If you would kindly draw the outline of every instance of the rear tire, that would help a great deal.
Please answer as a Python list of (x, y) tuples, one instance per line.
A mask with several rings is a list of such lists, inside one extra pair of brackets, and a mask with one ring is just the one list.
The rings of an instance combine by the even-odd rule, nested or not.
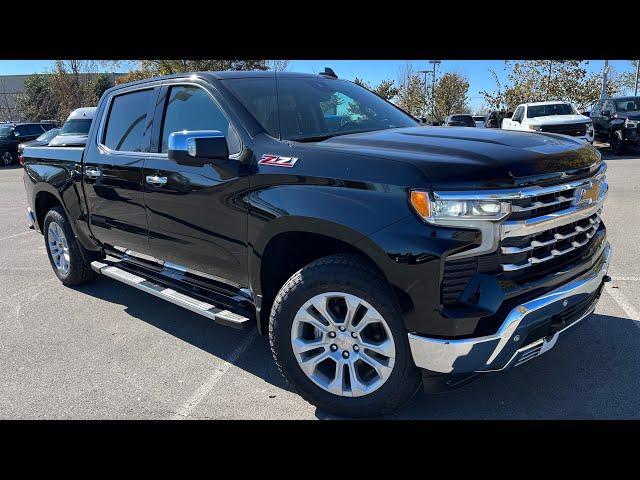
[(612, 152), (616, 155), (621, 155), (625, 153), (626, 148), (622, 133), (619, 129), (611, 134), (610, 145)]
[(55, 274), (65, 286), (81, 285), (94, 279), (96, 275), (89, 263), (85, 262), (81, 253), (82, 246), (77, 241), (62, 207), (55, 207), (47, 212), (44, 221), (44, 236), (48, 257)]
[[(412, 398), (421, 384), (421, 376), (412, 358), (402, 316), (395, 302), (391, 289), (375, 268), (358, 256), (350, 254), (339, 254), (322, 258), (309, 264), (294, 274), (281, 289), (274, 300), (269, 323), (269, 337), (272, 354), (281, 373), (292, 388), (306, 400), (321, 410), (338, 416), (369, 417), (388, 414), (400, 408)], [(323, 315), (314, 307), (318, 301), (327, 306)], [(320, 347), (308, 351), (307, 341), (317, 343)], [(311, 319), (306, 315), (310, 310), (313, 314)], [(304, 339), (303, 335), (310, 335), (311, 340)]]

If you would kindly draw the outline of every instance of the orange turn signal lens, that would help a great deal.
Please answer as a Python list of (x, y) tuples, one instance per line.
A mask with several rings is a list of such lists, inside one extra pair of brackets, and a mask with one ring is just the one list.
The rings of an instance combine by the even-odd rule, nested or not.
[(411, 191), (410, 198), (411, 203), (413, 207), (419, 215), (426, 219), (430, 216), (430, 205), (428, 195), (426, 192), (418, 191)]

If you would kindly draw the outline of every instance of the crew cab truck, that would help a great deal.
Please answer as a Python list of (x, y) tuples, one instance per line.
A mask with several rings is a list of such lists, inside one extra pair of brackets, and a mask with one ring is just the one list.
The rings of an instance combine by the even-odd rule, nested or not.
[(485, 129), (425, 127), (399, 109), (364, 88), (329, 74), (318, 75), (272, 72), (207, 72), (156, 78), (115, 86), (102, 95), (85, 147), (26, 147), (24, 179), (29, 204), (28, 215), (33, 228), (42, 232), (52, 269), (64, 285), (78, 285), (101, 274), (231, 327), (255, 328), (268, 337), (277, 366), (294, 390), (325, 412), (348, 416), (372, 416), (393, 412), (410, 399), (423, 383), (428, 392), (454, 387), (482, 374), (516, 367), (546, 351), (594, 310), (606, 277), (611, 251), (600, 214), (607, 193), (606, 166), (593, 146), (564, 136)]
[(640, 146), (640, 97), (621, 97), (617, 98), (604, 98), (599, 100), (595, 105), (591, 113), (591, 117), (593, 121), (596, 139), (601, 141), (608, 142), (614, 154), (619, 155), (624, 154), (627, 146)]
[(579, 114), (571, 104), (564, 102), (538, 102), (518, 105), (511, 118), (504, 118), (502, 122), (502, 129), (512, 130), (546, 132), (567, 135), (592, 143), (594, 138), (593, 125), (589, 117)]

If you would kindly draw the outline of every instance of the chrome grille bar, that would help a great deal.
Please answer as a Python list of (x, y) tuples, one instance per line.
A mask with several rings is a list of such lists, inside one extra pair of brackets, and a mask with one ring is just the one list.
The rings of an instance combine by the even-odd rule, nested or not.
[(537, 201), (533, 202), (531, 206), (523, 207), (524, 206), (513, 205), (510, 209), (514, 212), (521, 212), (534, 210), (564, 203), (574, 201), (573, 197), (558, 196), (555, 201), (547, 202)]

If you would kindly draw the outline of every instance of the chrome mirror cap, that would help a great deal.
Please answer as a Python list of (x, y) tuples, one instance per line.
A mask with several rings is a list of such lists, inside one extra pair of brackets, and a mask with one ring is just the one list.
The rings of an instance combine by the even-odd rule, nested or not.
[(177, 132), (172, 132), (168, 138), (168, 151), (175, 151), (184, 152), (191, 157), (196, 157), (197, 153), (196, 143), (196, 139), (224, 138), (224, 134), (222, 132), (215, 130), (204, 130), (192, 131), (185, 130)]

